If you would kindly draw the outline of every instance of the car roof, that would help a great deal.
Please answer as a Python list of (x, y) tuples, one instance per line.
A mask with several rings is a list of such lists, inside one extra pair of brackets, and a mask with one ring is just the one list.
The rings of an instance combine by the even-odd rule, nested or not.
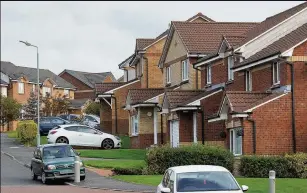
[(71, 146), (69, 144), (63, 143), (58, 143), (54, 144), (44, 144), (39, 146), (43, 148), (46, 147), (50, 147), (63, 146)]
[(209, 165), (188, 165), (184, 166), (179, 166), (168, 168), (174, 171), (175, 173), (179, 173), (196, 172), (213, 171), (217, 171), (230, 172), (227, 169), (221, 166)]

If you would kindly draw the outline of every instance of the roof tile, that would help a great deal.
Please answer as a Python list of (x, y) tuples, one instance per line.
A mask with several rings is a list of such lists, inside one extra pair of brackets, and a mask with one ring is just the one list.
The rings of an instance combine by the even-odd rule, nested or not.
[(164, 88), (152, 88), (148, 89), (130, 89), (128, 94), (130, 97), (130, 105), (138, 104), (140, 103), (144, 103), (145, 101), (158, 95), (164, 93)]

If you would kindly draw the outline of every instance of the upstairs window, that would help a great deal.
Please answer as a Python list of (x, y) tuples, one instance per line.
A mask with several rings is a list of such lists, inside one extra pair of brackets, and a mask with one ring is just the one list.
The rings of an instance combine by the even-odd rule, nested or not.
[(66, 98), (69, 98), (69, 90), (68, 89), (64, 89), (64, 94)]
[(232, 69), (231, 69), (234, 65), (234, 57), (230, 56), (229, 58), (228, 56), (228, 79), (229, 81), (234, 80), (234, 73)]
[(251, 71), (246, 71), (246, 91), (252, 91), (252, 76)]
[(182, 81), (188, 80), (188, 59), (183, 61), (182, 62), (182, 66), (181, 70), (182, 68), (182, 74), (181, 72), (182, 76)]
[(273, 85), (281, 84), (280, 83), (280, 64), (278, 62), (274, 62), (273, 65)]
[(24, 83), (23, 82), (19, 82), (18, 85), (18, 93), (20, 94), (24, 94)]
[(43, 97), (45, 97), (49, 94), (50, 97), (51, 95), (51, 88), (47, 87), (43, 87)]
[(170, 67), (167, 67), (166, 70), (166, 76), (167, 84), (171, 83), (171, 71)]
[(207, 83), (208, 85), (212, 83), (212, 78), (211, 69), (211, 65), (208, 65), (207, 68)]

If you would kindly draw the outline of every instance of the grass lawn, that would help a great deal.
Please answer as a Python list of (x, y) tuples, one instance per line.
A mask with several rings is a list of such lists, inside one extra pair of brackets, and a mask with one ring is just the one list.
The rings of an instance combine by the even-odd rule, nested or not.
[[(307, 179), (276, 179), (276, 193), (306, 193), (307, 191)], [(248, 192), (251, 193), (268, 193), (269, 187), (269, 183), (268, 178), (237, 178), (238, 183), (241, 185), (245, 185), (249, 186), (249, 188)], [(113, 176), (114, 179), (122, 180), (123, 181), (141, 184), (156, 186), (161, 182), (162, 176), (160, 175), (121, 175), (117, 176)]]
[(9, 138), (17, 138), (17, 132), (15, 131), (7, 131), (6, 134), (7, 134)]
[(137, 160), (144, 160), (146, 155), (146, 150), (140, 149), (114, 149), (110, 150), (76, 150), (81, 153), (81, 157), (95, 158), (114, 159), (118, 159)]
[(86, 166), (89, 166), (97, 168), (113, 169), (114, 168), (141, 168), (145, 166), (145, 162), (142, 160), (85, 160), (87, 161), (83, 161)]
[[(17, 137), (17, 131), (9, 131), (7, 132), (6, 132), (9, 138), (17, 138), (15, 139), (19, 141), (19, 139)], [(40, 143), (42, 144), (46, 144), (48, 143), (47, 138), (47, 136), (41, 136), (40, 139)], [(34, 139), (32, 143), (31, 142), (30, 146), (36, 146), (36, 139)]]

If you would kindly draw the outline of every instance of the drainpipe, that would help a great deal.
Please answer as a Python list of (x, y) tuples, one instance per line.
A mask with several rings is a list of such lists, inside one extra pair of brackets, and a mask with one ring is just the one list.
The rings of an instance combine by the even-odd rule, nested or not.
[(291, 67), (291, 97), (292, 107), (291, 111), (292, 115), (292, 135), (293, 149), (293, 153), (296, 153), (296, 127), (295, 110), (295, 105), (294, 88), (294, 67), (293, 63), (290, 62), (280, 57), (278, 58), (283, 61)]
[(248, 118), (247, 121), (250, 121), (248, 122), (252, 123), (253, 129), (252, 128), (253, 132), (253, 154), (256, 154), (256, 125), (255, 120), (251, 119), (253, 118)]
[(165, 144), (164, 143), (163, 138), (163, 116), (164, 115), (160, 114), (161, 122), (160, 120), (161, 126), (161, 130), (160, 128), (161, 132), (160, 136), (161, 140), (160, 138), (161, 141), (161, 145)]
[(118, 123), (117, 125), (118, 120), (117, 119), (117, 103), (116, 96), (115, 98), (112, 94), (111, 98), (113, 98), (115, 103), (115, 134), (117, 134), (117, 127)]

